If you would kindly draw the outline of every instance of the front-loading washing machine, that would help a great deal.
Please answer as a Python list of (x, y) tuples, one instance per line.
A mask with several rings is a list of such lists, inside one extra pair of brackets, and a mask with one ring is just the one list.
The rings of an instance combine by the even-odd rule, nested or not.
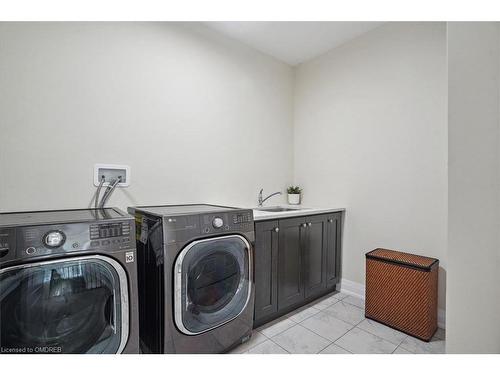
[(129, 213), (135, 215), (138, 258), (140, 325), (141, 348), (144, 353), (220, 353), (225, 352), (249, 338), (252, 332), (254, 308), (253, 257), (254, 227), (252, 210), (200, 204), (194, 205), (135, 207), (129, 209)]
[(134, 219), (116, 208), (26, 212), (0, 213), (0, 353), (73, 353), (77, 354), (90, 353), (139, 353), (136, 259)]

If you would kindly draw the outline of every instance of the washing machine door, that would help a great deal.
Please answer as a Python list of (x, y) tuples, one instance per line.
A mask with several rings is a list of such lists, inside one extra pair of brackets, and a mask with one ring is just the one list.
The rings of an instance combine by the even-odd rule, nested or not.
[(188, 335), (200, 334), (220, 326), (232, 320), (242, 313), (249, 301), (252, 287), (251, 250), (250, 244), (244, 237), (236, 235), (214, 238), (195, 241), (186, 246), (181, 252), (176, 260), (174, 267), (174, 300), (175, 322), (178, 329)]
[(128, 340), (128, 319), (129, 313), (127, 279), (124, 268), (110, 257), (96, 256), (68, 258), (10, 267), (0, 270), (0, 349), (4, 353), (120, 353)]

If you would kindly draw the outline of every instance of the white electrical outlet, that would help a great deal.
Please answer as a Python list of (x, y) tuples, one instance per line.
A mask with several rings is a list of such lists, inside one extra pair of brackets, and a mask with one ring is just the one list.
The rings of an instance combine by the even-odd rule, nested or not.
[(128, 187), (130, 184), (130, 167), (125, 165), (105, 164), (95, 164), (94, 169), (94, 186), (99, 186), (101, 180), (104, 176), (104, 181), (103, 186), (108, 186), (119, 178), (121, 182), (116, 187)]

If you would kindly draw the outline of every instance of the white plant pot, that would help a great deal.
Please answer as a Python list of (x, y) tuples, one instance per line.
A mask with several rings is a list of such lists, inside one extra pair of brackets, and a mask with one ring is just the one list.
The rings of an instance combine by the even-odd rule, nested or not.
[(291, 205), (299, 205), (300, 203), (301, 194), (288, 194), (288, 203)]

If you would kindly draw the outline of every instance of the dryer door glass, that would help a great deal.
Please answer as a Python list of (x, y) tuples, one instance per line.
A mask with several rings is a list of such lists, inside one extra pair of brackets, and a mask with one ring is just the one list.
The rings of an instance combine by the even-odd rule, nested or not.
[(237, 317), (244, 309), (249, 299), (251, 290), (250, 247), (247, 241), (241, 236), (228, 236), (213, 239), (196, 241), (187, 246), (178, 257), (175, 268), (176, 272), (175, 284), (176, 292), (174, 305), (176, 325), (183, 332), (187, 334), (198, 334), (219, 326)]
[(115, 353), (120, 352), (128, 337), (128, 293), (126, 277), (123, 268), (114, 260), (100, 256), (84, 257), (51, 261), (7, 268), (0, 270), (0, 345), (2, 352), (51, 353)]

